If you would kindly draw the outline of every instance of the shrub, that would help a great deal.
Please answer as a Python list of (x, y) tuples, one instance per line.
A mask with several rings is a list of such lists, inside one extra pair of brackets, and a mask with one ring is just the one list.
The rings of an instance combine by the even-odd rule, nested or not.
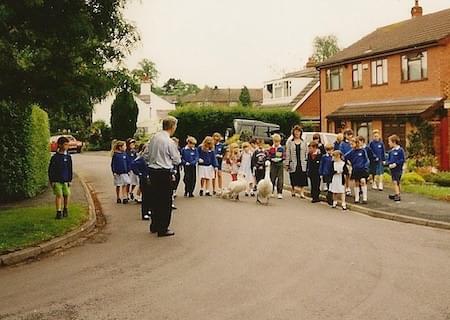
[(10, 102), (0, 101), (0, 108), (0, 156), (0, 202), (9, 201), (34, 196), (48, 184), (47, 171), (50, 156), (49, 147), (49, 124), (47, 114), (37, 106), (22, 106)]
[(89, 130), (89, 135), (88, 139), (89, 145), (89, 150), (95, 150), (93, 151), (102, 150), (110, 150), (111, 146), (112, 136), (111, 128), (103, 121), (100, 120), (93, 122)]
[(216, 132), (225, 133), (226, 129), (232, 127), (234, 119), (239, 118), (258, 120), (278, 124), (281, 130), (286, 136), (290, 135), (291, 128), (296, 124), (300, 123), (300, 119), (297, 113), (292, 112), (289, 110), (282, 110), (272, 109), (266, 110), (250, 108), (236, 107), (201, 107), (188, 106), (181, 107), (169, 114), (179, 119), (176, 135), (183, 142), (188, 135), (196, 137), (200, 141), (206, 136)]
[(450, 187), (450, 172), (441, 172), (437, 174), (436, 174), (433, 179), (436, 184), (440, 186), (449, 187)]
[(410, 172), (403, 174), (401, 182), (404, 184), (423, 184), (425, 183), (425, 179), (421, 176), (418, 174), (414, 172)]
[(386, 182), (390, 183), (392, 182), (392, 178), (390, 174), (386, 172), (383, 174), (383, 180)]

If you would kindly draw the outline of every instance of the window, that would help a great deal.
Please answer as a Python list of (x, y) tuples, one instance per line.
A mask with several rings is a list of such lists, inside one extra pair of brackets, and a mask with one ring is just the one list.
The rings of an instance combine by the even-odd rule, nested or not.
[(269, 136), (268, 131), (268, 127), (256, 126), (255, 131), (255, 135), (259, 137), (267, 137)]
[(272, 100), (273, 96), (273, 84), (267, 84), (266, 87), (267, 92), (269, 93), (269, 96)]
[(352, 122), (353, 126), (354, 136), (361, 136), (365, 138), (366, 142), (366, 144), (368, 144), (370, 140), (370, 134), (372, 131), (372, 122)]
[(387, 84), (388, 82), (388, 63), (387, 59), (382, 59), (378, 60), (372, 61), (372, 85), (378, 85)]
[(282, 93), (283, 89), (282, 83), (276, 83), (274, 87), (275, 87), (274, 90), (274, 98), (280, 98), (282, 97)]
[(343, 69), (342, 67), (339, 67), (335, 68), (329, 69), (326, 71), (327, 79), (327, 90), (331, 91), (340, 90), (343, 88)]
[(290, 97), (292, 93), (291, 87), (292, 89), (291, 82), (292, 81), (285, 81), (284, 84), (284, 96), (286, 97)]
[(402, 56), (402, 81), (413, 81), (422, 80), (427, 78), (427, 51), (424, 52), (414, 53)]
[(352, 76), (353, 82), (353, 88), (361, 88), (362, 86), (362, 64), (353, 64)]

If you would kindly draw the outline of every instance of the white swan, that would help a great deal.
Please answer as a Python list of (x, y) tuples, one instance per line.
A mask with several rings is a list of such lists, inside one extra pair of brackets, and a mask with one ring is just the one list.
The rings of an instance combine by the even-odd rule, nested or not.
[(222, 197), (228, 199), (232, 199), (239, 200), (239, 194), (247, 189), (248, 185), (248, 181), (245, 178), (245, 174), (241, 173), (239, 173), (236, 181), (231, 181), (226, 189), (222, 194)]
[[(265, 175), (264, 179), (260, 180), (257, 185), (257, 197), (256, 199), (257, 203), (268, 205), (269, 204), (269, 200), (273, 190), (273, 185), (270, 178), (270, 161), (266, 161), (265, 166)], [(265, 203), (262, 202), (261, 199), (265, 200)]]

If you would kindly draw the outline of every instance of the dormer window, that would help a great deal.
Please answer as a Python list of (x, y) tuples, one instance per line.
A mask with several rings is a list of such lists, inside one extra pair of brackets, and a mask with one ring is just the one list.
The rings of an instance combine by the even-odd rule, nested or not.
[(427, 79), (427, 51), (417, 52), (405, 55), (402, 56), (402, 81), (415, 81)]

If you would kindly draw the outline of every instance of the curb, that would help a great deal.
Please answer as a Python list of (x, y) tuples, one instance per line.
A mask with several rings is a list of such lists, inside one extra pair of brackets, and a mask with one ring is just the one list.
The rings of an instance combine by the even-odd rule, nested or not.
[(8, 254), (0, 255), (0, 267), (9, 266), (32, 259), (36, 258), (40, 255), (63, 247), (70, 243), (75, 241), (91, 232), (96, 227), (96, 214), (94, 202), (90, 190), (88, 186), (81, 176), (77, 174), (85, 193), (88, 203), (89, 218), (87, 222), (86, 222), (78, 228), (64, 235), (42, 243), (38, 245), (20, 250)]
[[(369, 208), (354, 204), (347, 203), (347, 208), (351, 211), (357, 212), (366, 215), (376, 218), (386, 219), (398, 222), (414, 224), (418, 225), (447, 230), (450, 230), (450, 223), (439, 221), (420, 218), (407, 216)], [(326, 197), (320, 194), (320, 198), (322, 202), (326, 202)], [(284, 190), (290, 191), (292, 187), (285, 185)], [(306, 195), (310, 196), (310, 191), (305, 191)]]

